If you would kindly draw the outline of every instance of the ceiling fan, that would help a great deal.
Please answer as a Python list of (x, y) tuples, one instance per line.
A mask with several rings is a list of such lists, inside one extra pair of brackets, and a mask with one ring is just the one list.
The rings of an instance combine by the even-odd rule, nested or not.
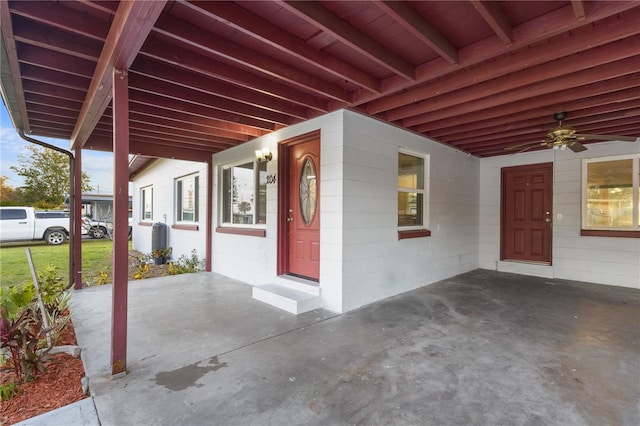
[(567, 116), (567, 111), (554, 112), (554, 120), (558, 121), (558, 126), (546, 133), (546, 138), (538, 142), (527, 142), (506, 147), (505, 150), (512, 150), (531, 145), (533, 145), (520, 151), (521, 152), (536, 146), (544, 146), (548, 148), (564, 150), (568, 148), (574, 152), (580, 152), (588, 149), (579, 141), (592, 140), (609, 140), (616, 141), (635, 142), (637, 138), (633, 137), (610, 135), (584, 134), (578, 134), (572, 127), (563, 126), (563, 122)]

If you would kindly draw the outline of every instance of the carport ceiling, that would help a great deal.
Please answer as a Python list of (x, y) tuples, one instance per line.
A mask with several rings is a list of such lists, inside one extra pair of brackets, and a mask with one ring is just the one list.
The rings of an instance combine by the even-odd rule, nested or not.
[(112, 151), (111, 71), (114, 67), (128, 69), (130, 92), (130, 152), (154, 156), (204, 160), (210, 155), (272, 131), (341, 108), (351, 108), (434, 139), (480, 157), (510, 154), (504, 147), (540, 140), (554, 124), (553, 113), (561, 109), (570, 112), (566, 123), (585, 133), (640, 136), (640, 1), (301, 1), (197, 1), (160, 2), (74, 1), (2, 1), (2, 93), (16, 127), (23, 128), (26, 134), (70, 139), (71, 146)]

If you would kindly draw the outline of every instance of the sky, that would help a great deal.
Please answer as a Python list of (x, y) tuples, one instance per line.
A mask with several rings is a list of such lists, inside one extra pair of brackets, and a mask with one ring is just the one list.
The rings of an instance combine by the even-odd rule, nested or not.
[[(15, 188), (23, 185), (23, 179), (10, 169), (11, 166), (18, 166), (18, 154), (26, 153), (26, 147), (30, 143), (22, 139), (14, 128), (4, 103), (0, 101), (0, 175), (8, 177), (6, 184)], [(82, 155), (82, 169), (91, 179), (90, 185), (94, 188), (93, 193), (113, 194), (113, 154), (106, 152), (83, 150)], [(67, 150), (71, 148), (68, 140), (49, 138), (45, 137), (33, 136), (33, 138)]]

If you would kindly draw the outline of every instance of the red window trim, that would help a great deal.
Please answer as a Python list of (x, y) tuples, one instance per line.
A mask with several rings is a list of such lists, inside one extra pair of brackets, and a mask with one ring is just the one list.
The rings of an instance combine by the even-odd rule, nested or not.
[(178, 223), (172, 225), (172, 229), (184, 230), (197, 231), (199, 230), (199, 225), (197, 224), (184, 224)]
[(240, 235), (262, 237), (266, 237), (266, 229), (247, 228), (225, 227), (217, 227), (216, 232), (220, 233)]
[(583, 236), (604, 237), (625, 238), (640, 238), (640, 231), (630, 231), (608, 230), (588, 230), (582, 229), (580, 235)]
[(138, 225), (141, 226), (145, 226), (152, 227), (153, 225), (153, 223), (151, 222), (138, 222)]
[(427, 229), (420, 229), (416, 230), (406, 230), (398, 231), (398, 240), (413, 238), (426, 237), (431, 236), (431, 231)]

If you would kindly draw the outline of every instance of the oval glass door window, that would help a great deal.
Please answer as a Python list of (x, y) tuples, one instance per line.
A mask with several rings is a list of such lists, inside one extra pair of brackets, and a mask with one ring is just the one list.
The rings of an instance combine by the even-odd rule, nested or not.
[(313, 220), (315, 215), (316, 207), (317, 186), (315, 166), (314, 165), (310, 158), (307, 158), (303, 164), (299, 187), (300, 205), (302, 217), (306, 225), (309, 225)]

